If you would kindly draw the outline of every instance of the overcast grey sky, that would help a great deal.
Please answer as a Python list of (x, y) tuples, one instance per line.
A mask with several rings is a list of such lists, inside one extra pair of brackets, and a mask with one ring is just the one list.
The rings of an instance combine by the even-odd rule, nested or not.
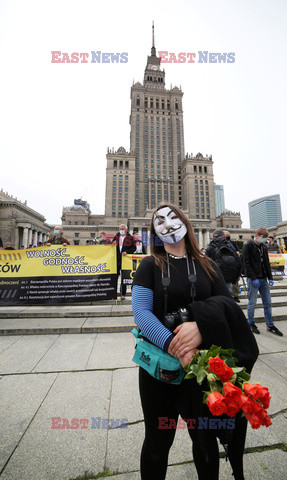
[[(22, 200), (27, 199), (29, 206), (43, 214), (49, 223), (59, 223), (63, 206), (73, 205), (73, 199), (81, 197), (89, 202), (93, 213), (104, 213), (106, 154), (107, 147), (129, 147), (130, 88), (133, 80), (142, 82), (147, 57), (151, 48), (151, 24), (155, 21), (155, 40), (157, 51), (180, 52), (235, 52), (235, 63), (214, 63), (188, 63), (165, 64), (166, 87), (181, 85), (183, 92), (185, 151), (191, 153), (212, 154), (214, 162), (214, 178), (216, 183), (224, 185), (226, 208), (241, 212), (244, 227), (249, 227), (248, 201), (267, 195), (280, 193), (283, 219), (287, 219), (286, 158), (286, 46), (287, 2), (283, 0), (216, 0), (140, 1), (52, 0), (0, 0), (0, 51), (1, 65), (0, 88), (0, 128), (1, 188)], [(51, 51), (71, 52), (90, 52), (88, 63), (51, 63)], [(128, 63), (91, 63), (91, 51), (128, 53)]]

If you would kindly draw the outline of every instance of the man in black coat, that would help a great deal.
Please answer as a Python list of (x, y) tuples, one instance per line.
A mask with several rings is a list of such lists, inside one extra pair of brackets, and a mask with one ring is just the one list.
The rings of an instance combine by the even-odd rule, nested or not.
[[(117, 258), (117, 279), (121, 272), (122, 260), (122, 256), (134, 253), (136, 249), (134, 243), (133, 237), (128, 232), (128, 228), (126, 224), (121, 224), (119, 228), (119, 232), (113, 237), (113, 242), (116, 246)], [(126, 287), (121, 278), (121, 299), (124, 300), (126, 293)]]
[(267, 331), (283, 337), (282, 333), (274, 324), (272, 318), (271, 296), (269, 287), (274, 284), (272, 277), (267, 248), (265, 244), (268, 237), (268, 230), (262, 226), (256, 230), (254, 239), (247, 242), (244, 247), (243, 256), (248, 288), (248, 305), (247, 309), (248, 317), (248, 322), (253, 333), (260, 334), (259, 330), (255, 324), (254, 319), (254, 313), (258, 292), (259, 291), (261, 297), (264, 310), (264, 314), (267, 327)]
[(225, 237), (225, 234), (223, 230), (218, 229), (213, 232), (213, 237), (206, 250), (205, 254), (215, 262), (218, 266), (221, 271), (228, 288), (232, 295), (232, 283), (236, 281), (239, 276), (240, 272), (240, 262), (237, 254), (234, 248), (228, 245), (228, 243)]

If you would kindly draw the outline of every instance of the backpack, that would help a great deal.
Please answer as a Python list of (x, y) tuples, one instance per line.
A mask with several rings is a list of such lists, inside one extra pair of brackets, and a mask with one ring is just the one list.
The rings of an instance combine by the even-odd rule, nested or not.
[(215, 261), (219, 268), (226, 282), (235, 283), (239, 277), (241, 273), (241, 263), (239, 258), (237, 254), (234, 249), (230, 246), (226, 244), (219, 247), (214, 245), (215, 255)]

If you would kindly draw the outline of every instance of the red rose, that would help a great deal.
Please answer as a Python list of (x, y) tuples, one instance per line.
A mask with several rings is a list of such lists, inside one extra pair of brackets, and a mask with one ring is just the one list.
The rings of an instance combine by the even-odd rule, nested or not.
[(246, 416), (246, 413), (252, 413), (254, 410), (254, 400), (243, 394), (242, 394), (239, 403), (240, 401), (241, 408), (245, 414)]
[(230, 382), (226, 382), (223, 387), (224, 395), (226, 397), (231, 398), (235, 401), (239, 402), (242, 395), (242, 390)]
[(269, 407), (271, 396), (270, 396), (268, 388), (263, 386), (259, 384), (255, 384), (257, 387), (257, 399), (259, 399), (263, 405), (264, 408), (267, 409)]
[(231, 378), (233, 374), (233, 370), (229, 367), (227, 366), (223, 360), (218, 357), (215, 357), (210, 359), (208, 363), (210, 371), (211, 371), (217, 375), (222, 382), (226, 382)]
[(245, 393), (255, 399), (257, 399), (258, 391), (257, 385), (256, 384), (246, 383), (243, 385), (244, 391)]
[(260, 400), (263, 405), (264, 409), (269, 407), (271, 397), (270, 397), (268, 388), (265, 387), (259, 384), (244, 383), (244, 390), (246, 394), (257, 400)]
[(247, 419), (250, 423), (253, 429), (257, 429), (261, 426), (261, 422), (258, 416), (254, 413), (245, 413), (245, 415)]
[(240, 409), (240, 404), (236, 401), (231, 398), (227, 397), (225, 397), (225, 402), (227, 409), (227, 415), (230, 417), (234, 417), (236, 414)]
[(217, 415), (215, 416), (221, 415), (227, 412), (227, 408), (225, 403), (224, 400), (224, 396), (219, 392), (214, 392), (210, 394), (209, 394), (206, 402), (209, 409), (212, 414), (213, 415)]

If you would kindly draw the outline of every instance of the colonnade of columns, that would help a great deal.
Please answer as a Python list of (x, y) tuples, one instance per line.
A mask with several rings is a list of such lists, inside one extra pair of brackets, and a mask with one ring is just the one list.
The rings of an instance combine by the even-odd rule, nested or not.
[(36, 246), (37, 246), (38, 242), (42, 242), (42, 243), (46, 242), (49, 237), (47, 233), (35, 230), (35, 229), (27, 227), (24, 227), (23, 230), (22, 244), (26, 249), (29, 245)]

